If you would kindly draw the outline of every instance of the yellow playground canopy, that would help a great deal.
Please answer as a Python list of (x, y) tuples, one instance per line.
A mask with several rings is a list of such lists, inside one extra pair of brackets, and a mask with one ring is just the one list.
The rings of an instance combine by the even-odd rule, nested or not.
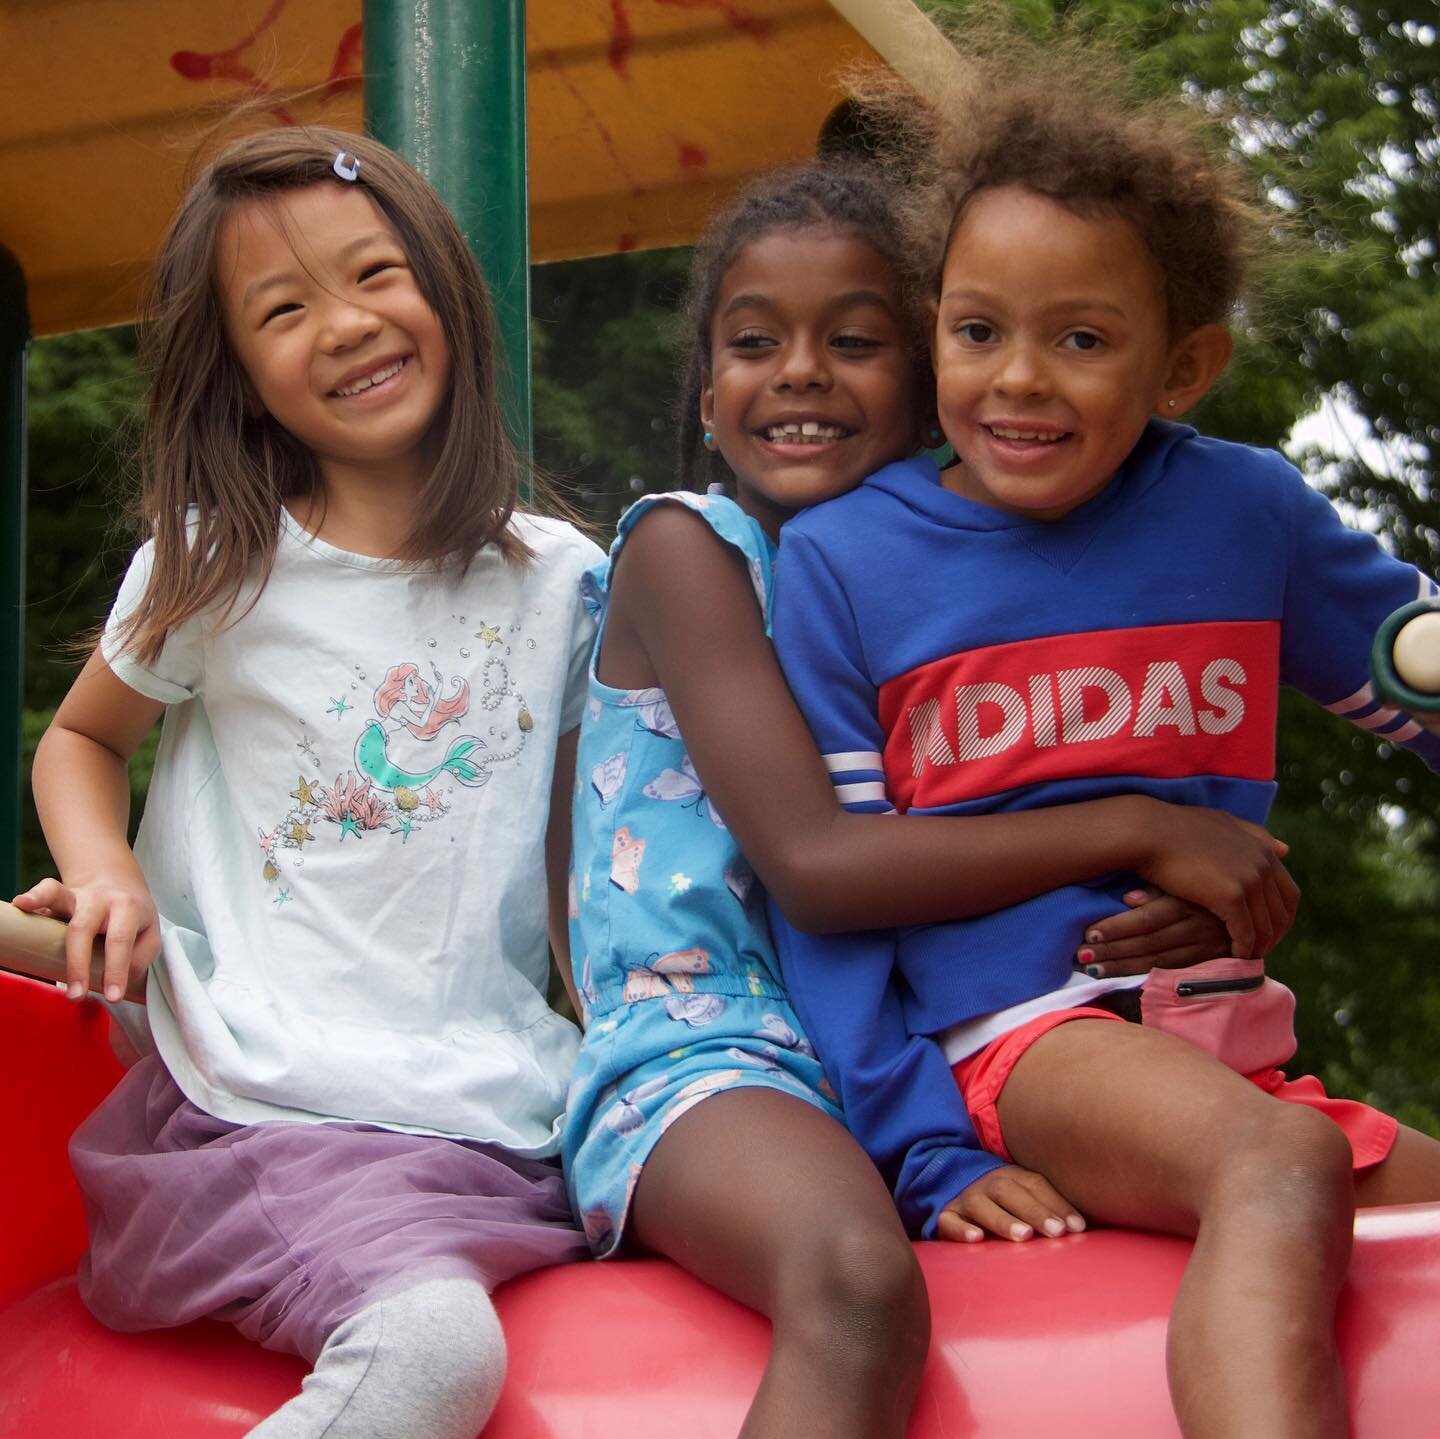
[[(135, 313), (141, 281), (197, 148), (243, 103), (248, 125), (295, 122), (360, 128), (365, 66), (361, 0), (235, 0), (223, 5), (181, 0), (0, 0), (0, 245), (12, 252), (26, 278), (32, 332), (47, 334), (126, 321)], [(835, 72), (849, 61), (880, 56), (904, 74), (924, 31), (910, 0), (528, 0), (526, 20), (532, 256), (545, 261), (687, 242), (719, 197), (755, 171), (811, 154), (819, 125), (838, 97)]]

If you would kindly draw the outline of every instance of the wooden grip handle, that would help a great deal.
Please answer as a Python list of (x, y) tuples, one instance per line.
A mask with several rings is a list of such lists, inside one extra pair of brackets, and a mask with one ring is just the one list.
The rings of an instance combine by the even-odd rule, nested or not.
[[(0, 900), (0, 966), (43, 980), (64, 983), (66, 979), (65, 943), (66, 925), (60, 920), (25, 913)], [(90, 989), (98, 993), (103, 991), (103, 935), (96, 939), (92, 953), (89, 980)], [(131, 974), (126, 994), (127, 999), (144, 1003), (145, 973)]]

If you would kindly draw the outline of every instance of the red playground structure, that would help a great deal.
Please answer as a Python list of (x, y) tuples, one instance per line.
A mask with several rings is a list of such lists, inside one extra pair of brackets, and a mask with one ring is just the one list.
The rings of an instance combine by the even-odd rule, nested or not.
[[(73, 1270), (86, 1241), (79, 1202), (66, 1157), (67, 1136), (123, 1073), (111, 1045), (111, 1020), (98, 1000), (74, 1006), (55, 985), (0, 973), (0, 1074), (10, 1155), (0, 1208), (0, 1439), (139, 1439), (235, 1439), (297, 1391), (306, 1368), (300, 1360), (261, 1350), (216, 1321), (139, 1335), (115, 1334), (90, 1317), (78, 1298)], [(910, 1431), (912, 1439), (1045, 1439), (1062, 1432), (1072, 1439), (1163, 1439), (1178, 1436), (1165, 1379), (1165, 1329), (1189, 1246), (1175, 1239), (1116, 1230), (1028, 1244), (919, 1245), (935, 1315), (932, 1350)], [(660, 1260), (629, 1260), (543, 1271), (506, 1286), (496, 1295), (511, 1351), (507, 1386), (484, 1439), (733, 1439), (758, 1382), (770, 1340), (764, 1320)], [(1368, 1211), (1357, 1220), (1355, 1259), (1338, 1318), (1356, 1439), (1432, 1439), (1437, 1431), (1434, 1355), (1440, 1328), (1440, 1204)], [(5, 906), (2, 946), (9, 949), (15, 913)]]

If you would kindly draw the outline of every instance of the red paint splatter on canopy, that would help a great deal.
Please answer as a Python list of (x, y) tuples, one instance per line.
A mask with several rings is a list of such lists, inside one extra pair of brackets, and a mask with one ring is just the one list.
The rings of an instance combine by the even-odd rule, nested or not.
[(638, 247), (639, 239), (635, 233), (626, 231), (619, 235), (616, 245), (616, 251), (620, 253), (632, 251)]
[[(656, 4), (687, 10), (711, 9), (719, 12), (726, 24), (741, 34), (745, 34), (762, 43), (767, 40), (776, 28), (774, 22), (728, 0), (655, 0)], [(610, 0), (611, 16), (611, 36), (608, 49), (608, 64), (623, 79), (628, 79), (628, 64), (630, 55), (636, 43), (627, 7), (628, 0)]]
[(757, 14), (730, 0), (655, 0), (656, 4), (684, 10), (714, 10), (720, 13), (725, 23), (738, 32), (762, 43), (772, 35), (776, 27), (773, 20)]
[(582, 92), (569, 76), (555, 51), (547, 49), (539, 52), (536, 58), (555, 73), (563, 85), (580, 107), (595, 130), (622, 178), (630, 185), (633, 194), (643, 194), (643, 187), (636, 184), (627, 167), (611, 132)]
[[(293, 125), (298, 122), (281, 101), (276, 91), (261, 81), (257, 73), (239, 58), (272, 27), (286, 7), (288, 0), (273, 0), (272, 4), (251, 32), (229, 47), (215, 52), (177, 51), (170, 56), (171, 67), (183, 78), (190, 81), (229, 80), (242, 85), (250, 96), (261, 99), (274, 96), (277, 102), (270, 107), (272, 114), (283, 124)], [(362, 79), (362, 26), (356, 23), (345, 31), (339, 42), (329, 75), (320, 88), (321, 99), (360, 86)]]
[(621, 78), (628, 78), (628, 57), (635, 43), (626, 6), (626, 0), (611, 0), (611, 38), (608, 51), (608, 63)]
[(356, 22), (341, 37), (326, 85), (327, 92), (333, 93), (360, 87), (363, 81), (363, 26)]
[(288, 0), (274, 0), (273, 4), (253, 30), (236, 44), (224, 50), (210, 53), (178, 51), (171, 56), (170, 63), (182, 77), (191, 80), (210, 78), (234, 79), (253, 84), (256, 80), (254, 73), (239, 63), (237, 57), (275, 22)]
[(689, 142), (677, 141), (678, 158), (681, 168), (688, 171), (702, 171), (709, 167), (708, 153), (702, 146)]

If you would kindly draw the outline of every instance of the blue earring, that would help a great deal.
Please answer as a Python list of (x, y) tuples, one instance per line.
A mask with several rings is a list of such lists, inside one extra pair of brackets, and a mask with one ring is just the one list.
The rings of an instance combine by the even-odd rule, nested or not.
[(711, 431), (705, 430), (703, 437), (703, 442), (708, 447), (713, 443), (713, 435)]

